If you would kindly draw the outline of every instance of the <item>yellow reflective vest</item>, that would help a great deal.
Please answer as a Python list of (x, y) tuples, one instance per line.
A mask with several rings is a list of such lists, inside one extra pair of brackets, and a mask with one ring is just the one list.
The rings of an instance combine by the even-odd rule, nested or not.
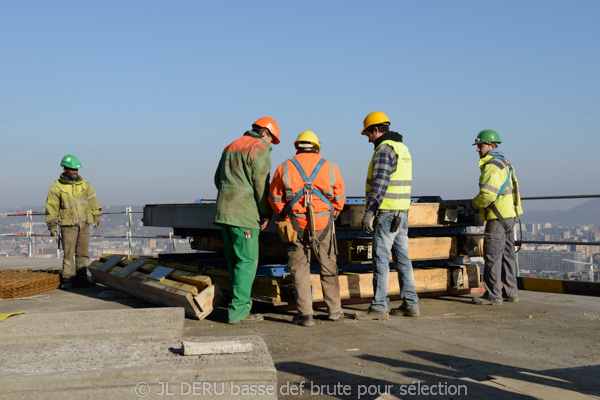
[[(523, 213), (521, 206), (520, 195), (514, 188), (512, 179), (510, 179), (507, 186), (498, 198), (498, 193), (506, 181), (509, 173), (509, 168), (503, 158), (488, 154), (479, 160), (479, 165), (481, 172), (479, 183), (480, 190), (478, 194), (471, 202), (471, 209), (480, 210), (481, 216), (484, 221), (490, 220), (498, 218), (492, 210), (487, 209), (494, 201), (499, 213), (506, 219), (515, 217)], [(518, 201), (518, 206), (515, 211), (515, 201)], [(516, 183), (516, 177), (514, 179)]]
[(371, 180), (373, 169), (373, 160), (379, 146), (386, 144), (393, 148), (397, 156), (396, 170), (391, 173), (389, 184), (379, 208), (383, 210), (406, 210), (410, 209), (411, 199), (412, 171), (412, 159), (408, 147), (401, 142), (393, 140), (384, 140), (376, 148), (371, 160), (368, 171), (366, 187), (366, 193), (369, 194), (371, 187)]
[(81, 222), (86, 222), (90, 224), (94, 222), (94, 216), (99, 214), (101, 207), (98, 202), (97, 197), (92, 185), (79, 176), (77, 180), (71, 181), (62, 174), (60, 178), (53, 183), (49, 191), (45, 206), (47, 223), (56, 223), (62, 226), (72, 226)]

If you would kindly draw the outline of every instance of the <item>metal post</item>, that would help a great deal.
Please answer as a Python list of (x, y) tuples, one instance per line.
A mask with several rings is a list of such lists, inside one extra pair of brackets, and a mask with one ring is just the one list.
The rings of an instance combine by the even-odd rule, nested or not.
[(169, 232), (169, 239), (171, 242), (172, 248), (172, 252), (175, 253), (176, 253), (175, 243), (175, 239), (173, 237), (173, 232)]
[(32, 236), (33, 230), (33, 225), (32, 210), (27, 210), (27, 214), (28, 218), (29, 226), (27, 234), (28, 238), (28, 257), (33, 257), (34, 245), (34, 237)]
[(128, 231), (127, 235), (129, 243), (129, 255), (132, 255), (133, 253), (132, 233), (132, 214), (131, 216), (132, 207), (126, 207), (126, 213), (128, 216), (129, 231)]

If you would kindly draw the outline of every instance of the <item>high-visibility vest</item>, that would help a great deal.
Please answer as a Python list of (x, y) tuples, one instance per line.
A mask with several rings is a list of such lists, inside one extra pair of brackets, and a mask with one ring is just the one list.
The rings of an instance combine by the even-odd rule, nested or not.
[(376, 148), (369, 166), (366, 184), (366, 190), (367, 196), (370, 191), (374, 157), (377, 150), (381, 145), (386, 144), (391, 146), (394, 150), (397, 156), (397, 161), (396, 170), (391, 173), (389, 184), (379, 208), (383, 210), (407, 210), (410, 208), (411, 198), (412, 174), (412, 159), (408, 147), (400, 142), (392, 140), (384, 140)]
[[(518, 183), (513, 171), (511, 180), (511, 166), (505, 158), (488, 154), (479, 160), (479, 166), (481, 171), (481, 175), (479, 181), (480, 192), (472, 201), (472, 205), (474, 209), (480, 209), (481, 216), (484, 221), (494, 219), (498, 219), (499, 215), (503, 218), (512, 218), (523, 213), (520, 201), (520, 195), (518, 192)], [(494, 212), (488, 208), (494, 203), (496, 209)]]
[[(345, 200), (344, 183), (337, 166), (329, 161), (325, 160), (319, 155), (315, 153), (300, 153), (293, 158), (307, 174), (312, 175), (317, 172), (313, 179), (305, 180), (299, 170), (292, 160), (286, 160), (276, 170), (271, 183), (269, 201), (274, 210), (280, 218), (288, 220), (293, 223), (295, 219), (301, 229), (308, 229), (308, 218), (307, 209), (302, 191), (306, 189), (306, 182), (312, 182), (310, 188), (313, 194), (312, 201), (315, 220), (315, 230), (324, 230), (330, 221), (332, 206), (336, 213), (341, 211)], [(293, 199), (299, 194), (298, 200)], [(321, 161), (321, 166), (316, 168)], [(287, 212), (291, 210), (291, 215)]]

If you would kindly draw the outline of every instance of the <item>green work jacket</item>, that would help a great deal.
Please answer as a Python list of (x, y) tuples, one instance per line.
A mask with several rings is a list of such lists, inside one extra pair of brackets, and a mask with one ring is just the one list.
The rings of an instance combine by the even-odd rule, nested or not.
[(227, 146), (224, 150), (214, 177), (214, 181), (218, 191), (216, 208), (213, 223), (255, 229), (260, 229), (261, 218), (271, 218), (272, 210), (268, 202), (271, 162), (270, 154), (272, 147), (257, 133), (253, 131), (247, 131), (244, 135)]
[[(504, 219), (512, 218), (523, 213), (519, 193), (514, 191), (512, 179), (509, 182), (502, 194), (498, 198), (498, 193), (506, 181), (509, 173), (509, 168), (502, 158), (494, 158), (494, 155), (489, 154), (479, 160), (479, 165), (481, 172), (479, 183), (480, 190), (477, 196), (471, 201), (471, 208), (475, 210), (480, 210), (481, 216), (484, 221), (498, 219), (494, 212), (486, 208), (496, 201), (495, 205)], [(515, 211), (515, 201), (518, 201), (518, 206)]]
[(46, 222), (51, 224), (55, 223), (61, 226), (73, 226), (83, 221), (90, 224), (94, 222), (94, 216), (99, 214), (101, 207), (98, 202), (97, 197), (92, 185), (79, 176), (77, 180), (70, 180), (62, 174), (61, 174), (58, 180), (53, 183), (49, 190), (45, 206), (46, 216)]

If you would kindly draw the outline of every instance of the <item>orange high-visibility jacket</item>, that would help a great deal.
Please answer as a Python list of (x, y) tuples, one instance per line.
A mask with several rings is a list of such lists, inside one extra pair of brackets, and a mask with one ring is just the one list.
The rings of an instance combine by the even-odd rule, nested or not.
[[(280, 219), (289, 221), (289, 217), (285, 213), (285, 207), (292, 199), (295, 193), (304, 188), (304, 182), (298, 170), (290, 160), (286, 160), (276, 169), (270, 188), (269, 203)], [(313, 190), (320, 190), (330, 202), (336, 215), (342, 210), (345, 201), (344, 182), (337, 166), (329, 161), (325, 161), (313, 182)], [(328, 223), (330, 215), (330, 206), (313, 194), (312, 199), (313, 211), (315, 218), (315, 230), (319, 231), (325, 229)], [(316, 153), (299, 153), (294, 158), (302, 167), (308, 178), (322, 157)], [(305, 202), (305, 195), (295, 203), (292, 210), (293, 215), (302, 229), (309, 229), (308, 212)]]

